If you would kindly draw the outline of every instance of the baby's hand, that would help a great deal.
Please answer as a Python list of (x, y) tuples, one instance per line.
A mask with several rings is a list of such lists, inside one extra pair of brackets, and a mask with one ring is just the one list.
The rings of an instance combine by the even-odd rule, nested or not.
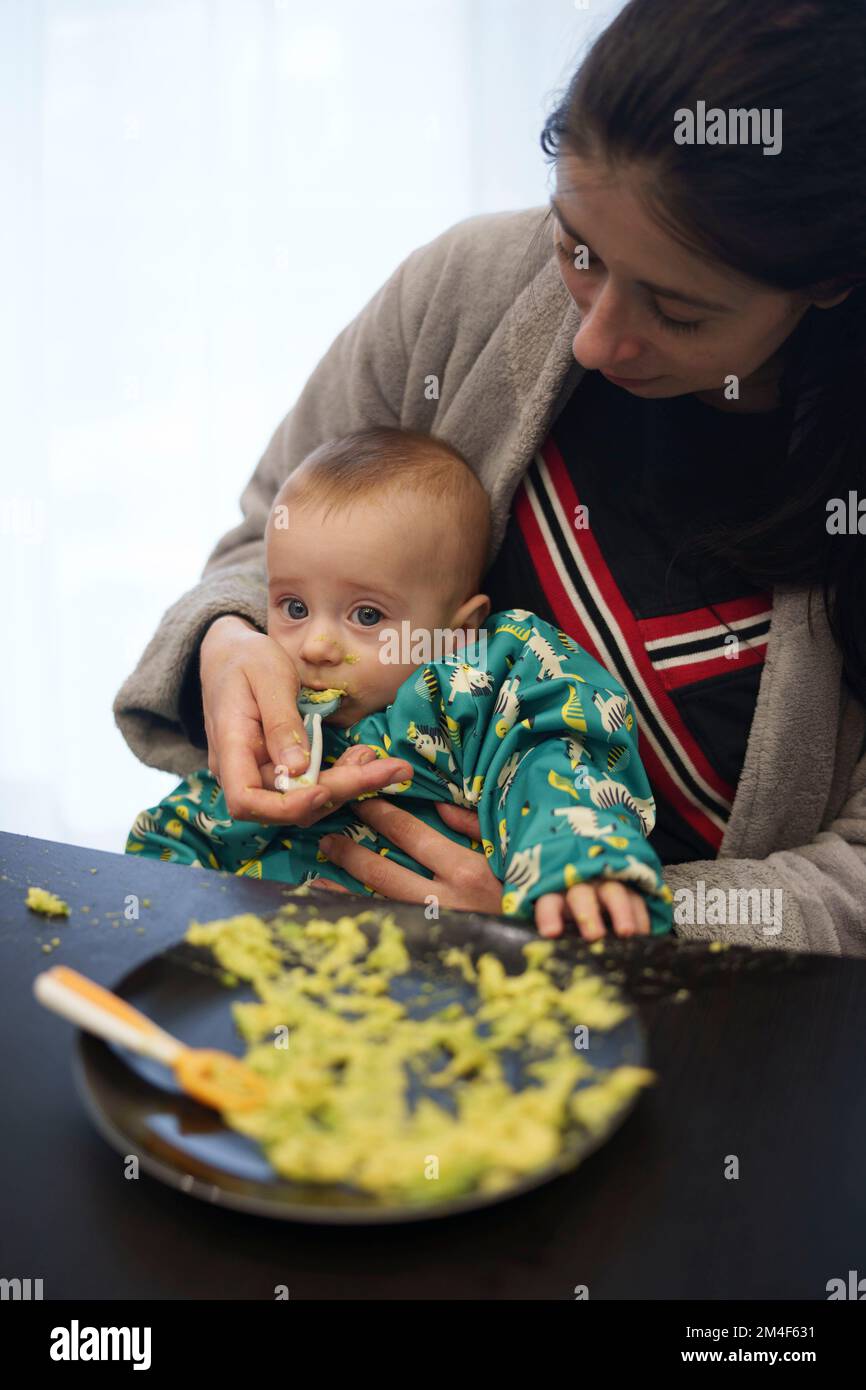
[(617, 880), (602, 879), (575, 885), (563, 893), (544, 894), (535, 902), (535, 922), (540, 936), (552, 938), (562, 935), (567, 922), (574, 920), (582, 937), (589, 942), (606, 936), (601, 909), (606, 910), (616, 936), (623, 937), (650, 933), (650, 918), (643, 895)]

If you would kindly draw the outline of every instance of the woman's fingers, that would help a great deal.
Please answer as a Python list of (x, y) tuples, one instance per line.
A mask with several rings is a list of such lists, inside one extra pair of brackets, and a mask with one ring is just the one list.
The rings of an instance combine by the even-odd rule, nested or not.
[(434, 803), (436, 810), (445, 824), (458, 833), (465, 835), (469, 840), (481, 841), (481, 835), (479, 819), (476, 812), (448, 803)]
[(266, 824), (286, 824), (306, 828), (330, 814), (341, 805), (364, 792), (379, 790), (393, 781), (404, 780), (408, 765), (394, 760), (377, 760), (368, 764), (350, 764), (321, 773), (316, 784), (281, 792), (270, 789), (261, 782), (273, 780), (273, 765), (267, 763), (260, 767), (245, 745), (224, 742), (223, 769), (223, 788), (229, 813), (234, 819), (253, 820)]
[(563, 935), (564, 925), (564, 902), (563, 895), (559, 893), (542, 894), (535, 902), (535, 924), (540, 936), (547, 938), (555, 938)]
[(322, 814), (328, 798), (327, 791), (317, 785), (285, 792), (274, 791), (254, 786), (246, 786), (235, 796), (231, 796), (224, 781), (223, 789), (229, 814), (235, 820), (256, 821), (263, 825), (279, 825), (304, 826), (311, 824)]
[[(479, 852), (457, 845), (446, 836), (392, 802), (380, 800), (374, 803), (366, 801), (352, 807), (354, 814), (374, 829), (381, 832), (395, 845), (402, 849), (424, 867), (432, 870), (435, 878), (447, 883), (465, 875), (467, 887), (480, 881), (475, 871), (479, 861), (486, 868), (486, 861)], [(487, 873), (493, 878), (488, 868)]]
[[(364, 745), (354, 745), (341, 755), (334, 764), (327, 764), (323, 765), (322, 773), (327, 771), (329, 767), (338, 766), (355, 766), (367, 764), (375, 760), (377, 755), (375, 751)], [(260, 766), (260, 773), (263, 787), (271, 790), (275, 789), (276, 765), (271, 762), (266, 762)], [(317, 785), (321, 784), (321, 774)]]
[(421, 903), (434, 890), (434, 884), (430, 880), (396, 863), (387, 857), (378, 854), (357, 844), (348, 837), (340, 834), (330, 834), (320, 841), (319, 848), (327, 859), (338, 865), (356, 878), (361, 883), (387, 898), (408, 902)]
[(459, 845), (390, 801), (372, 799), (351, 805), (353, 813), (434, 874), (432, 879), (409, 870), (388, 857), (376, 854), (341, 835), (320, 842), (321, 851), (362, 882), (384, 896), (410, 902), (422, 902), (433, 893), (442, 907), (471, 911), (500, 913), (503, 888), (490, 869), (484, 854)]
[(606, 935), (594, 884), (577, 884), (568, 889), (566, 896), (567, 904), (582, 937), (589, 941), (598, 940)]
[(276, 774), (275, 765), (269, 761), (259, 766), (259, 772), (263, 788), (271, 791), (275, 790), (275, 780)]
[(396, 759), (380, 759), (375, 756), (368, 762), (352, 761), (344, 762), (342, 757), (332, 766), (320, 773), (317, 786), (324, 794), (318, 804), (307, 808), (302, 819), (293, 819), (293, 823), (305, 828), (330, 815), (336, 810), (363, 793), (379, 791), (394, 782), (411, 780), (412, 768), (406, 763)]
[(283, 658), (282, 663), (277, 656), (272, 664), (251, 666), (246, 672), (253, 698), (259, 710), (265, 744), (271, 763), (288, 767), (290, 776), (302, 775), (309, 763), (309, 740), (297, 703), (298, 682), (294, 667), (275, 642), (273, 645)]
[(308, 738), (297, 703), (299, 679), (291, 659), (278, 643), (235, 615), (225, 615), (212, 624), (201, 643), (200, 670), (203, 709), (208, 730), (209, 754), (213, 765), (219, 765), (224, 782), (237, 783), (234, 770), (229, 775), (223, 767), (226, 739), (234, 739), (242, 729), (246, 737), (252, 724), (259, 738), (252, 748), (256, 761), (287, 765), (292, 775), (301, 775), (309, 762)]
[(219, 736), (219, 773), (229, 815), (234, 819), (256, 819), (249, 793), (262, 790), (261, 775), (254, 745), (255, 734), (247, 727), (246, 720), (235, 724)]
[(409, 764), (401, 760), (390, 758), (382, 759), (374, 756), (370, 761), (344, 763), (342, 759), (320, 773), (319, 784), (327, 789), (330, 805), (329, 810), (335, 809), (365, 792), (380, 791), (392, 783), (412, 781), (413, 770)]

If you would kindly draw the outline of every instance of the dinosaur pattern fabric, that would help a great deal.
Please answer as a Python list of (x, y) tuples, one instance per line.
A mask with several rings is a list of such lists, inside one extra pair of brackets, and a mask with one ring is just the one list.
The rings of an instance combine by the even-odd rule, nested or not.
[[(523, 921), (532, 920), (535, 899), (582, 882), (616, 878), (644, 895), (654, 935), (672, 930), (671, 892), (664, 883), (661, 862), (647, 840), (655, 821), (655, 802), (638, 751), (638, 734), (632, 705), (618, 682), (568, 635), (526, 610), (514, 608), (491, 615), (477, 641), (443, 660), (428, 662), (406, 679), (385, 711), (367, 715), (345, 730), (323, 723), (323, 768), (359, 741), (413, 765), (413, 779), (364, 796), (385, 795), (448, 838), (484, 853), (503, 888), (502, 914)], [(374, 892), (322, 854), (317, 845), (324, 834), (339, 833), (427, 878), (431, 872), (343, 806), (307, 829), (230, 819), (220, 786), (207, 770), (189, 775), (162, 803), (138, 815), (126, 843), (126, 853), (299, 885), (320, 874), (356, 892)], [(439, 800), (477, 811), (482, 841), (470, 842), (444, 824), (433, 805)]]

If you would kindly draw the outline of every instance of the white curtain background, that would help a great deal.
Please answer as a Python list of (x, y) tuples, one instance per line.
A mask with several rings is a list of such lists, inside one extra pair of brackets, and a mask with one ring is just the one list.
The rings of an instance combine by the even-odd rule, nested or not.
[(0, 435), (0, 572), (5, 629), (0, 728), (0, 828), (119, 852), (136, 811), (157, 801), (178, 779), (139, 764), (114, 726), (110, 704), (170, 604), (195, 583), (211, 546), (238, 518), (238, 496), (267, 441), (331, 341), (410, 251), (468, 215), (542, 204), (552, 190), (537, 138), (547, 110), (590, 40), (622, 6), (617, 0), (330, 0), (0, 0)]

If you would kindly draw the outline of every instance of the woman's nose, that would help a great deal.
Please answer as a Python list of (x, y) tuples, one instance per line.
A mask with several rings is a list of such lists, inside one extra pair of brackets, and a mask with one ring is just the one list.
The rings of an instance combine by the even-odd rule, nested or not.
[(590, 301), (578, 305), (581, 312), (581, 320), (573, 341), (573, 354), (578, 363), (588, 370), (603, 369), (613, 371), (615, 367), (627, 364), (640, 356), (641, 346), (636, 336), (629, 330), (623, 306), (607, 298), (604, 289)]

